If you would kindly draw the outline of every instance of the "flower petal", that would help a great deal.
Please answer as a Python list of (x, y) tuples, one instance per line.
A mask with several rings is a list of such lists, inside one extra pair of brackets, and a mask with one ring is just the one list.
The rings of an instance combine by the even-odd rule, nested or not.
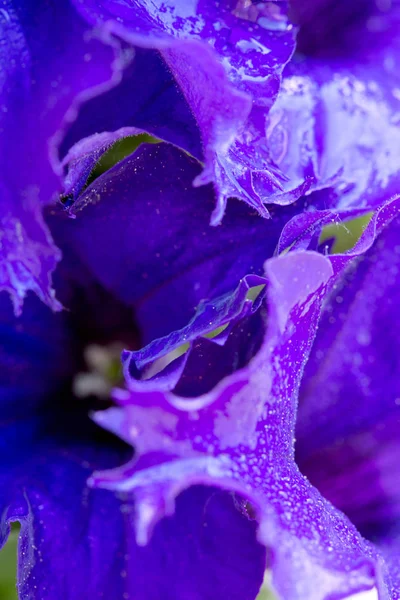
[[(388, 410), (395, 410), (396, 387), (400, 382), (396, 378), (395, 362), (397, 358), (396, 347), (396, 328), (388, 325), (396, 323), (396, 277), (399, 260), (397, 241), (400, 227), (394, 220), (378, 238), (373, 246), (360, 261), (354, 263), (348, 275), (334, 291), (319, 327), (319, 332), (306, 372), (306, 379), (303, 387), (304, 399), (300, 407), (298, 431), (301, 438), (310, 436), (309, 427), (313, 428), (313, 434), (307, 442), (307, 448), (318, 447), (327, 442), (328, 433), (335, 437), (334, 428), (338, 428), (338, 436), (345, 436), (363, 423), (367, 426)], [(340, 393), (341, 389), (352, 389), (351, 397), (344, 393)], [(341, 414), (342, 418), (332, 420), (332, 414)], [(313, 393), (319, 387), (320, 393)], [(351, 401), (352, 410), (348, 409)], [(343, 419), (346, 414), (349, 419)], [(324, 429), (329, 424), (329, 430)], [(352, 419), (353, 414), (357, 422)]]
[(218, 193), (218, 202), (212, 221), (217, 224), (222, 218), (227, 197), (234, 195), (245, 200), (262, 214), (267, 215), (263, 203), (265, 191), (282, 191), (279, 176), (266, 151), (264, 141), (265, 114), (275, 99), (279, 88), (280, 75), (294, 48), (294, 30), (286, 15), (287, 3), (268, 3), (248, 6), (245, 2), (230, 2), (224, 8), (214, 0), (205, 0), (201, 3), (187, 2), (167, 3), (164, 10), (139, 0), (132, 3), (129, 8), (115, 1), (105, 3), (97, 0), (76, 1), (77, 7), (91, 24), (107, 23), (108, 29), (133, 45), (159, 49), (181, 89), (196, 119), (201, 135), (204, 150), (205, 166), (203, 173), (196, 180), (197, 184), (214, 183)]
[[(334, 52), (324, 54), (325, 47), (322, 40), (321, 56), (299, 54), (286, 68), (279, 97), (268, 115), (267, 141), (273, 160), (293, 187), (310, 178), (310, 167), (314, 181), (310, 189), (332, 188), (332, 192), (327, 203), (330, 208), (375, 208), (386, 197), (398, 192), (398, 178), (397, 157), (400, 150), (400, 135), (397, 123), (400, 105), (398, 92), (399, 78), (395, 65), (400, 55), (399, 10), (394, 5), (388, 10), (374, 2), (360, 3), (373, 13), (366, 19), (361, 6), (355, 12), (354, 3), (336, 2), (313, 3), (313, 10), (321, 4), (325, 5), (316, 18), (317, 24), (311, 18), (310, 29), (314, 24), (318, 35), (319, 16), (335, 37)], [(345, 14), (357, 12), (357, 25), (350, 24), (343, 30), (351, 43), (351, 47), (337, 42), (338, 30), (335, 18), (336, 12)], [(298, 3), (300, 10), (310, 6)]]
[[(201, 600), (206, 597), (227, 594), (235, 600), (252, 600), (261, 585), (265, 564), (265, 550), (255, 539), (255, 524), (238, 511), (231, 496), (216, 489), (201, 487), (191, 489), (178, 498), (176, 514), (159, 525), (149, 546), (142, 548), (135, 544), (132, 523), (133, 501), (126, 494), (118, 497), (109, 491), (88, 489), (86, 481), (91, 469), (115, 465), (126, 457), (126, 447), (101, 432), (83, 416), (77, 413), (40, 421), (40, 425), (22, 421), (18, 425), (2, 429), (0, 482), (2, 487), (0, 508), (2, 516), (0, 531), (3, 542), (8, 533), (10, 521), (19, 520), (21, 524), (19, 547), (18, 588), (20, 600), (36, 599), (121, 598), (138, 600), (152, 598), (190, 598)], [(18, 443), (23, 434), (24, 444)]]
[(154, 390), (129, 392), (116, 389), (115, 398), (121, 406), (95, 415), (96, 421), (137, 447), (136, 459), (119, 469), (94, 473), (91, 484), (120, 491), (133, 491), (136, 499), (136, 530), (139, 544), (149, 543), (151, 532), (160, 518), (173, 513), (176, 495), (191, 485), (204, 483), (232, 490), (244, 497), (239, 504), (247, 514), (256, 515), (259, 522), (259, 539), (271, 550), (274, 585), (282, 598), (323, 598), (346, 595), (375, 585), (379, 561), (373, 547), (363, 540), (351, 523), (319, 494), (299, 472), (294, 462), (293, 441), (297, 390), (314, 335), (321, 301), (332, 272), (328, 259), (314, 253), (299, 252), (266, 261), (269, 306), (266, 336), (262, 348), (246, 367), (229, 376), (210, 392), (197, 398), (183, 399), (173, 394)]
[(2, 63), (1, 132), (0, 151), (2, 166), (0, 193), (2, 236), (0, 270), (0, 290), (6, 290), (11, 294), (16, 312), (20, 311), (24, 297), (28, 290), (32, 290), (53, 309), (61, 308), (51, 289), (50, 276), (60, 258), (60, 253), (55, 247), (42, 217), (42, 207), (51, 201), (54, 193), (61, 188), (57, 149), (68, 123), (74, 119), (80, 103), (85, 98), (105, 90), (115, 83), (121, 66), (116, 64), (114, 73), (112, 64), (119, 45), (110, 38), (101, 40), (93, 33), (67, 0), (58, 1), (57, 7), (47, 0), (25, 2), (6, 0), (0, 12), (1, 37), (4, 42), (0, 55)]
[[(322, 318), (301, 389), (301, 398), (296, 437), (298, 462), (301, 469), (322, 494), (348, 515), (363, 535), (374, 541), (387, 557), (392, 567), (386, 577), (386, 584), (390, 590), (398, 590), (400, 582), (396, 561), (400, 512), (399, 468), (397, 459), (400, 428), (399, 404), (400, 390), (398, 339), (398, 274), (400, 266), (400, 248), (399, 243), (400, 224), (398, 216), (386, 228), (363, 258), (355, 262), (346, 276), (332, 292)], [(390, 556), (392, 546), (395, 554)]]
[(61, 153), (64, 157), (71, 148), (82, 140), (100, 132), (114, 132), (123, 128), (132, 127), (146, 131), (154, 136), (179, 146), (200, 160), (204, 158), (199, 131), (195, 119), (172, 74), (158, 51), (135, 47), (133, 57), (125, 66), (119, 84), (102, 94), (89, 99), (82, 105), (78, 116), (68, 131), (61, 145)]
[(215, 200), (211, 187), (192, 188), (192, 180), (200, 171), (199, 163), (175, 147), (163, 143), (154, 145), (143, 144), (133, 155), (125, 159), (94, 181), (81, 195), (69, 211), (76, 217), (68, 220), (63, 214), (54, 217), (51, 227), (59, 247), (73, 246), (76, 254), (105, 287), (127, 304), (134, 306), (145, 344), (153, 339), (185, 326), (192, 317), (201, 300), (214, 298), (234, 290), (241, 278), (252, 273), (261, 275), (264, 260), (273, 254), (282, 226), (292, 215), (291, 210), (284, 210), (273, 219), (263, 220), (247, 206), (235, 200), (230, 200), (223, 224), (217, 228), (210, 228), (209, 219)]
[(366, 54), (375, 55), (382, 48), (393, 44), (398, 37), (398, 28), (400, 13), (397, 3), (381, 3), (374, 0), (363, 0), (350, 3), (343, 0), (291, 0), (291, 17), (300, 26), (297, 41), (298, 51), (308, 56), (318, 56), (324, 58), (341, 57), (358, 57)]
[(55, 314), (30, 292), (26, 298), (21, 316), (15, 317), (10, 299), (6, 294), (0, 294), (0, 423), (5, 423), (24, 414), (31, 414), (42, 410), (50, 395), (68, 381), (74, 364), (67, 353), (71, 348), (71, 340), (62, 313)]
[[(330, 261), (336, 274), (339, 276), (353, 258), (363, 255), (372, 245), (383, 229), (400, 213), (400, 197), (395, 196), (390, 199), (382, 202), (374, 211), (363, 209), (350, 209), (338, 210), (334, 209), (305, 211), (296, 215), (284, 226), (277, 246), (276, 253), (281, 253), (298, 249), (316, 250), (328, 254), (326, 248), (322, 247), (324, 243), (321, 239), (325, 226), (337, 225), (344, 228), (359, 218), (365, 219), (365, 223), (360, 236), (356, 238), (354, 246), (343, 253), (335, 252), (330, 255)], [(326, 200), (326, 190), (317, 194)], [(312, 205), (317, 204), (312, 201)]]
[[(233, 294), (228, 294), (212, 302), (202, 302), (198, 308), (196, 313), (187, 326), (164, 337), (156, 339), (141, 350), (130, 352), (126, 350), (123, 354), (124, 370), (128, 385), (132, 389), (144, 389), (171, 390), (175, 388), (184, 371), (190, 354), (197, 340), (197, 351), (201, 340), (209, 340), (208, 344), (224, 345), (236, 324), (247, 317), (257, 309), (263, 297), (266, 283), (265, 278), (254, 276), (248, 276), (241, 281)], [(219, 360), (217, 369), (213, 369), (212, 375), (216, 382), (222, 379), (223, 368)], [(238, 364), (238, 350), (235, 345), (234, 356), (231, 363)], [(249, 296), (252, 289), (257, 291), (256, 303)], [(198, 382), (194, 389), (196, 395), (200, 395)], [(246, 335), (246, 343), (250, 342)], [(262, 326), (260, 332), (262, 336)]]

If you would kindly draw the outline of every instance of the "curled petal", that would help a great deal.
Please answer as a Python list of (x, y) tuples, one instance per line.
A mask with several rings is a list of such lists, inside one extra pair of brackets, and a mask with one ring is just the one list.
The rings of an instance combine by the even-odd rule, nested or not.
[(336, 275), (339, 275), (354, 258), (361, 256), (373, 245), (377, 237), (394, 218), (399, 214), (400, 206), (400, 198), (396, 196), (384, 202), (374, 211), (363, 209), (341, 210), (316, 210), (299, 214), (295, 216), (284, 226), (277, 246), (276, 253), (283, 253), (289, 250), (304, 249), (324, 251), (324, 245), (321, 236), (326, 226), (336, 225), (346, 228), (346, 223), (350, 223), (360, 217), (365, 219), (365, 226), (352, 248), (343, 253), (330, 253), (330, 260)]
[[(204, 302), (199, 305), (195, 315), (187, 326), (162, 338), (156, 339), (143, 349), (131, 352), (125, 350), (122, 357), (124, 364), (124, 371), (128, 385), (132, 389), (143, 389), (170, 390), (174, 388), (180, 379), (185, 368), (194, 342), (199, 339), (208, 339), (213, 344), (224, 345), (235, 324), (257, 310), (263, 298), (266, 282), (265, 278), (254, 276), (246, 276), (233, 294), (227, 294), (213, 302)], [(254, 302), (251, 296), (252, 290), (256, 295)]]
[(95, 473), (90, 481), (91, 485), (122, 491), (133, 491), (136, 499), (136, 530), (139, 544), (149, 543), (151, 532), (160, 518), (173, 512), (176, 496), (191, 484), (205, 483), (233, 490), (246, 500), (237, 500), (245, 513), (256, 515), (259, 523), (259, 538), (272, 552), (272, 570), (276, 589), (284, 598), (326, 598), (338, 593), (345, 595), (374, 585), (377, 560), (372, 547), (364, 541), (348, 520), (325, 501), (300, 473), (294, 463), (293, 438), (297, 392), (303, 367), (310, 349), (325, 288), (333, 274), (328, 259), (317, 254), (299, 252), (268, 261), (266, 265), (268, 308), (267, 332), (262, 348), (247, 366), (226, 378), (210, 392), (197, 398), (185, 399), (164, 391), (115, 391), (115, 398), (121, 406), (95, 415), (96, 421), (137, 447), (137, 458), (120, 469)]
[(129, 127), (147, 131), (150, 134), (182, 148), (198, 159), (203, 160), (203, 154), (199, 130), (190, 108), (167, 65), (158, 51), (137, 47), (133, 49), (128, 47), (127, 52), (131, 59), (124, 66), (119, 83), (102, 94), (89, 99), (82, 105), (77, 118), (68, 131), (61, 144), (60, 153), (64, 157), (73, 146), (86, 138), (99, 133), (111, 133)]
[(285, 209), (273, 219), (262, 219), (246, 205), (233, 199), (229, 202), (224, 222), (217, 228), (209, 228), (209, 219), (216, 199), (211, 186), (192, 188), (192, 181), (198, 175), (201, 168), (198, 162), (177, 148), (168, 144), (143, 144), (131, 155), (100, 176), (79, 195), (68, 212), (76, 218), (68, 219), (62, 211), (51, 219), (52, 232), (60, 248), (72, 247), (77, 256), (85, 263), (96, 278), (126, 304), (134, 307), (145, 344), (158, 337), (162, 337), (185, 326), (202, 300), (232, 292), (243, 277), (250, 274), (263, 275), (263, 261), (274, 253), (282, 226), (292, 215), (291, 209)]
[(221, 221), (228, 196), (236, 196), (245, 200), (262, 214), (267, 215), (264, 205), (266, 191), (282, 192), (281, 175), (270, 160), (265, 144), (265, 115), (276, 98), (282, 70), (294, 50), (294, 29), (287, 19), (287, 3), (262, 3), (250, 6), (245, 2), (228, 2), (228, 6), (223, 6), (213, 0), (205, 0), (199, 3), (180, 2), (166, 5), (164, 10), (138, 0), (126, 7), (117, 2), (104, 2), (96, 0), (75, 3), (79, 11), (92, 23), (106, 24), (109, 30), (133, 45), (158, 49), (172, 72), (197, 121), (202, 141), (205, 165), (202, 174), (196, 180), (196, 185), (214, 182), (217, 192), (217, 202), (212, 221), (215, 225)]

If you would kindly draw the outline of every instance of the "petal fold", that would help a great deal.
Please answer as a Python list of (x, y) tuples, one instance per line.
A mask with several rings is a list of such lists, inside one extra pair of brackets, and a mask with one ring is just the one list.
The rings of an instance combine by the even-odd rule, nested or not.
[(136, 499), (135, 524), (139, 544), (151, 543), (151, 534), (162, 516), (173, 514), (176, 498), (182, 490), (197, 484), (209, 484), (238, 493), (238, 502), (245, 514), (256, 516), (259, 524), (259, 539), (271, 552), (274, 585), (283, 598), (328, 598), (333, 594), (344, 595), (372, 587), (376, 581), (378, 559), (373, 547), (363, 540), (352, 524), (319, 494), (299, 472), (294, 462), (293, 441), (297, 392), (303, 368), (312, 344), (324, 291), (333, 273), (328, 259), (315, 253), (299, 252), (266, 261), (268, 312), (266, 336), (261, 349), (248, 365), (225, 378), (210, 392), (196, 398), (185, 399), (169, 392), (159, 390), (137, 391), (115, 390), (115, 399), (121, 406), (95, 415), (96, 421), (136, 447), (137, 454), (134, 460), (119, 469), (94, 473), (90, 485), (133, 493)]
[[(129, 600), (192, 598), (196, 600), (226, 594), (236, 600), (253, 600), (261, 584), (265, 567), (265, 549), (256, 541), (255, 524), (240, 512), (229, 494), (215, 488), (201, 486), (188, 490), (177, 498), (175, 515), (159, 524), (155, 530), (152, 542), (144, 549), (135, 543), (132, 519), (134, 505), (131, 497), (125, 494), (117, 495), (106, 490), (90, 489), (87, 485), (87, 477), (93, 469), (115, 466), (129, 455), (129, 450), (116, 440), (100, 431), (83, 414), (78, 411), (68, 414), (58, 413), (40, 421), (22, 421), (12, 426), (2, 427), (0, 445), (2, 467), (0, 471), (1, 497), (0, 545), (6, 540), (11, 521), (21, 521), (17, 588), (21, 600), (78, 600), (86, 598), (123, 598)], [(19, 444), (23, 435), (24, 444)]]
[[(229, 293), (213, 302), (202, 302), (197, 309), (196, 313), (187, 326), (164, 337), (156, 339), (143, 349), (131, 352), (125, 350), (122, 357), (125, 375), (128, 385), (132, 389), (143, 389), (170, 390), (174, 389), (182, 375), (194, 344), (197, 340), (206, 339), (213, 344), (224, 345), (236, 323), (244, 319), (257, 310), (265, 294), (266, 279), (258, 276), (247, 276), (240, 283), (234, 293)], [(257, 294), (254, 300), (250, 298), (252, 290)], [(196, 395), (200, 395), (197, 386)], [(219, 374), (217, 380), (223, 379)], [(237, 357), (233, 362), (237, 362)]]
[(54, 245), (42, 216), (43, 207), (53, 200), (53, 195), (61, 190), (60, 169), (57, 156), (57, 148), (70, 122), (74, 120), (80, 104), (84, 99), (102, 92), (116, 83), (121, 68), (118, 43), (105, 35), (93, 32), (67, 0), (58, 3), (57, 8), (47, 0), (23, 2), (6, 0), (0, 14), (1, 37), (4, 42), (0, 56), (3, 67), (1, 93), (2, 112), (0, 118), (2, 175), (0, 182), (0, 200), (2, 219), (2, 236), (0, 270), (0, 289), (10, 293), (16, 312), (21, 310), (23, 300), (28, 290), (32, 290), (53, 309), (60, 309), (51, 286), (51, 274), (60, 258), (60, 253)]
[[(64, 250), (69, 246), (103, 285), (125, 303), (134, 307), (137, 320), (142, 331), (144, 344), (186, 326), (201, 301), (216, 298), (235, 289), (241, 279), (250, 274), (262, 276), (264, 260), (273, 255), (282, 227), (293, 214), (291, 208), (282, 210), (274, 219), (262, 219), (245, 204), (233, 199), (229, 202), (224, 222), (217, 228), (209, 227), (209, 220), (216, 199), (211, 186), (192, 188), (192, 182), (202, 169), (198, 161), (172, 145), (161, 143), (157, 144), (142, 144), (136, 151), (99, 177), (80, 194), (67, 213), (76, 218), (69, 218), (63, 213), (53, 216), (51, 229), (59, 247)], [(174, 300), (179, 296), (179, 304)]]
[(302, 384), (296, 436), (297, 440), (297, 457), (300, 468), (325, 497), (348, 516), (366, 538), (373, 541), (386, 560), (382, 570), (382, 582), (377, 586), (382, 597), (396, 598), (400, 583), (396, 562), (398, 555), (398, 525), (400, 514), (399, 474), (397, 461), (400, 420), (399, 405), (398, 324), (398, 276), (400, 262), (399, 231), (399, 216), (390, 221), (364, 255), (352, 262), (331, 292), (323, 313), (318, 332)]
[(114, 33), (132, 45), (158, 49), (171, 71), (195, 117), (201, 136), (205, 164), (203, 173), (196, 180), (196, 186), (213, 182), (217, 191), (217, 203), (211, 223), (218, 224), (223, 216), (227, 197), (234, 196), (244, 199), (266, 217), (265, 192), (282, 192), (281, 175), (270, 160), (265, 147), (265, 116), (277, 96), (282, 69), (294, 50), (295, 31), (287, 16), (287, 3), (262, 3), (250, 6), (245, 2), (229, 2), (225, 7), (212, 0), (205, 0), (199, 3), (176, 2), (167, 4), (164, 11), (138, 0), (126, 8), (117, 2), (100, 2), (96, 0), (76, 1), (77, 7), (90, 23), (105, 24)]
[(398, 192), (397, 156), (400, 149), (400, 137), (397, 122), (400, 104), (398, 95), (399, 79), (395, 66), (400, 56), (399, 24), (400, 20), (399, 8), (393, 4), (385, 6), (368, 0), (346, 6), (345, 2), (294, 2), (293, 10), (304, 14), (298, 18), (307, 22), (308, 42), (319, 41), (313, 51), (302, 55), (302, 29), (300, 28), (300, 51), (286, 67), (279, 95), (267, 118), (267, 143), (273, 161), (293, 186), (312, 179), (310, 190), (331, 189), (325, 208), (376, 208), (383, 200)]

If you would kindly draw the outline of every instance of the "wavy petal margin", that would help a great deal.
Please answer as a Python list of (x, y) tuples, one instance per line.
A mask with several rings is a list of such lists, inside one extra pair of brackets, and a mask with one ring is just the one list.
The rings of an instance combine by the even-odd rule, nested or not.
[(346, 222), (351, 221), (359, 217), (371, 215), (362, 234), (356, 242), (354, 246), (344, 253), (333, 253), (329, 256), (335, 275), (339, 276), (354, 259), (364, 255), (372, 246), (378, 236), (393, 219), (399, 214), (400, 206), (400, 196), (395, 196), (383, 202), (372, 212), (366, 209), (313, 211), (309, 213), (303, 213), (296, 216), (284, 226), (276, 250), (276, 255), (297, 249), (310, 250), (319, 246), (319, 240), (325, 226), (333, 224), (346, 226)]
[(198, 398), (186, 400), (163, 391), (135, 392), (116, 390), (115, 399), (122, 407), (95, 414), (95, 420), (136, 447), (138, 458), (121, 469), (94, 474), (89, 484), (121, 491), (135, 491), (137, 542), (146, 544), (155, 525), (163, 516), (173, 513), (175, 500), (180, 491), (196, 483), (215, 485), (234, 491), (246, 500), (237, 499), (243, 511), (256, 515), (259, 522), (259, 538), (272, 552), (272, 566), (275, 588), (285, 598), (321, 598), (339, 590), (343, 594), (371, 587), (374, 581), (373, 551), (362, 539), (348, 520), (330, 506), (298, 471), (294, 461), (293, 436), (298, 388), (315, 332), (321, 301), (333, 272), (328, 259), (315, 253), (301, 252), (266, 261), (268, 320), (266, 336), (261, 350), (247, 367), (226, 378), (211, 392)]
[[(199, 600), (227, 595), (233, 600), (254, 600), (261, 583), (265, 567), (265, 549), (255, 540), (256, 525), (237, 510), (230, 494), (215, 488), (200, 486), (193, 487), (178, 497), (175, 515), (164, 520), (156, 527), (151, 543), (144, 547), (136, 545), (132, 514), (134, 507), (128, 495), (118, 496), (108, 490), (89, 489), (86, 482), (89, 472), (95, 468), (114, 466), (126, 457), (126, 449), (108, 436), (81, 414), (60, 414), (52, 422), (20, 421), (1, 429), (1, 457), (0, 482), (2, 486), (0, 528), (0, 548), (7, 538), (11, 522), (20, 521), (18, 576), (17, 587), (20, 600), (77, 600), (106, 598), (112, 600), (147, 600), (151, 598)], [(74, 431), (73, 440), (65, 431), (67, 427)], [(25, 443), (20, 443), (22, 435)]]
[[(126, 304), (135, 307), (135, 315), (145, 343), (186, 326), (201, 300), (216, 298), (235, 289), (239, 281), (249, 274), (263, 275), (263, 261), (273, 255), (282, 227), (296, 211), (291, 207), (281, 210), (271, 219), (263, 219), (245, 203), (232, 199), (228, 204), (224, 221), (219, 227), (209, 227), (209, 220), (215, 201), (215, 195), (211, 185), (193, 188), (191, 183), (201, 170), (199, 162), (171, 144), (143, 144), (131, 155), (121, 161), (99, 177), (80, 193), (81, 180), (79, 174), (85, 165), (78, 156), (71, 171), (70, 189), (77, 198), (66, 213), (76, 218), (69, 218), (61, 209), (55, 218), (53, 233), (60, 249), (70, 245), (96, 278)], [(88, 158), (90, 163), (94, 146), (96, 139), (88, 140)], [(78, 150), (80, 157), (85, 157), (85, 141)], [(103, 148), (102, 143), (109, 138), (100, 134), (98, 148)]]
[(147, 390), (151, 389), (165, 391), (174, 389), (178, 382), (185, 368), (195, 341), (199, 339), (207, 339), (212, 343), (219, 345), (224, 345), (235, 324), (257, 311), (264, 297), (266, 281), (263, 277), (251, 275), (243, 279), (235, 291), (219, 298), (214, 302), (201, 302), (195, 315), (187, 326), (162, 338), (158, 338), (141, 350), (131, 352), (126, 350), (122, 354), (125, 378), (130, 389), (135, 390)]
[[(137, 543), (147, 545), (157, 522), (166, 515), (173, 514), (176, 497), (185, 489), (198, 483), (216, 486), (236, 492), (238, 505), (251, 518), (257, 518), (259, 525), (259, 539), (270, 551), (274, 587), (283, 599), (311, 599), (339, 598), (377, 586), (382, 598), (390, 597), (388, 567), (380, 550), (363, 538), (347, 517), (327, 501), (298, 470), (294, 456), (294, 434), (298, 391), (303, 372), (315, 335), (321, 307), (327, 291), (344, 269), (370, 246), (378, 233), (399, 213), (400, 202), (396, 199), (385, 204), (373, 217), (356, 246), (345, 254), (324, 256), (310, 251), (289, 252), (265, 262), (265, 280), (267, 303), (266, 334), (261, 348), (245, 367), (226, 377), (210, 392), (193, 398), (184, 398), (167, 390), (172, 386), (157, 386), (153, 379), (132, 382), (132, 374), (128, 373), (131, 390), (115, 390), (114, 399), (119, 406), (93, 415), (96, 422), (136, 448), (136, 458), (120, 469), (94, 473), (88, 484), (96, 487), (104, 487), (119, 492), (133, 492), (135, 499)], [(186, 331), (177, 332), (168, 339), (176, 342), (174, 348), (201, 323), (201, 311)], [(156, 341), (139, 353), (145, 363), (160, 359)], [(201, 325), (196, 336), (205, 335)]]
[(42, 217), (42, 209), (62, 187), (61, 180), (62, 170), (57, 157), (57, 149), (69, 125), (76, 117), (80, 104), (92, 96), (102, 93), (117, 83), (128, 57), (122, 53), (119, 42), (103, 31), (93, 31), (66, 0), (55, 3), (43, 0), (25, 2), (6, 0), (0, 12), (0, 35), (3, 41), (0, 53), (2, 71), (0, 131), (0, 151), (2, 166), (0, 186), (1, 224), (0, 289), (10, 292), (16, 313), (20, 312), (26, 292), (31, 289), (54, 310), (61, 309), (51, 287), (51, 274), (60, 258), (60, 252), (54, 245)]
[(96, 0), (76, 0), (77, 9), (92, 24), (106, 26), (108, 30), (132, 45), (158, 49), (175, 77), (195, 117), (201, 134), (205, 164), (203, 172), (195, 181), (195, 186), (213, 182), (217, 191), (218, 202), (212, 217), (212, 224), (218, 224), (223, 216), (227, 198), (232, 195), (243, 199), (265, 216), (269, 215), (263, 203), (266, 195), (283, 190), (281, 175), (270, 160), (265, 143), (265, 118), (278, 93), (282, 70), (294, 51), (295, 41), (295, 29), (287, 17), (288, 2), (251, 4), (231, 1), (223, 6), (213, 0), (166, 3), (161, 10), (155, 5), (136, 0), (128, 7), (115, 1), (107, 2)]

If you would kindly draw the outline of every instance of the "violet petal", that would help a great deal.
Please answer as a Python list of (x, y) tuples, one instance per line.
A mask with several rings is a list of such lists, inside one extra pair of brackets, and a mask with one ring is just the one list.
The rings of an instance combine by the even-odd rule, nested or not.
[(199, 3), (180, 2), (166, 5), (163, 10), (137, 0), (129, 7), (113, 1), (105, 3), (97, 0), (76, 1), (77, 9), (93, 24), (106, 24), (108, 29), (133, 45), (159, 49), (178, 83), (196, 119), (200, 131), (204, 149), (205, 165), (203, 173), (196, 180), (197, 184), (214, 183), (217, 190), (217, 205), (213, 215), (214, 225), (222, 220), (227, 196), (236, 196), (245, 200), (262, 214), (266, 215), (262, 197), (257, 190), (259, 178), (262, 189), (266, 184), (268, 190), (282, 191), (280, 177), (269, 157), (264, 142), (265, 115), (276, 98), (282, 70), (294, 50), (294, 29), (286, 17), (287, 3), (274, 4), (270, 3), (249, 6), (243, 2), (229, 2), (228, 8), (210, 0), (203, 0)]
[[(300, 10), (316, 10), (316, 23), (311, 17), (309, 26), (317, 31), (321, 19), (330, 30), (336, 42), (330, 53), (321, 34), (320, 46), (310, 55), (297, 54), (285, 70), (279, 96), (267, 118), (267, 143), (273, 160), (292, 186), (309, 180), (311, 164), (314, 181), (309, 189), (333, 188), (329, 206), (333, 208), (374, 208), (386, 197), (398, 192), (398, 172), (397, 159), (400, 149), (398, 118), (400, 105), (398, 72), (395, 66), (400, 55), (400, 38), (399, 34), (400, 12), (395, 4), (385, 7), (376, 1), (346, 4), (342, 2), (297, 3)], [(335, 12), (345, 14), (352, 13), (356, 23), (350, 22), (341, 30), (335, 20)], [(337, 41), (340, 34), (348, 37), (349, 45)]]
[[(110, 437), (106, 438), (80, 413), (67, 415), (61, 413), (52, 420), (47, 417), (37, 421), (24, 420), (1, 428), (2, 467), (0, 471), (1, 499), (0, 546), (6, 541), (11, 521), (21, 521), (17, 588), (21, 600), (32, 598), (74, 600), (78, 598), (124, 598), (131, 600), (154, 598), (192, 598), (196, 600), (226, 593), (235, 600), (252, 600), (260, 587), (265, 567), (265, 550), (255, 539), (255, 524), (240, 513), (230, 495), (217, 489), (201, 487), (192, 488), (178, 497), (176, 515), (164, 520), (155, 530), (152, 543), (143, 549), (136, 544), (132, 521), (133, 503), (129, 496), (87, 488), (87, 477), (94, 468), (113, 466), (126, 457), (126, 449)], [(73, 438), (65, 433), (68, 428), (74, 431)], [(25, 444), (19, 444), (22, 436)]]
[(285, 598), (324, 598), (333, 593), (348, 594), (373, 586), (377, 558), (374, 548), (364, 541), (349, 521), (324, 500), (299, 472), (294, 461), (293, 434), (297, 393), (303, 366), (307, 358), (314, 335), (324, 289), (332, 274), (328, 259), (317, 254), (299, 252), (268, 261), (266, 267), (269, 300), (267, 333), (262, 349), (249, 365), (224, 379), (213, 391), (198, 398), (185, 400), (172, 394), (158, 391), (139, 392), (115, 391), (115, 398), (122, 407), (95, 414), (96, 421), (136, 446), (137, 458), (119, 469), (94, 474), (90, 484), (120, 491), (133, 491), (136, 499), (136, 523), (137, 539), (140, 544), (149, 543), (152, 530), (161, 517), (173, 513), (176, 496), (184, 489), (197, 483), (215, 485), (236, 491), (251, 504), (241, 503), (244, 511), (255, 512), (259, 523), (259, 538), (273, 553), (272, 569), (275, 588)]
[(6, 0), (0, 13), (1, 38), (5, 41), (1, 51), (3, 86), (2, 84), (1, 143), (2, 178), (0, 182), (2, 225), (2, 251), (0, 267), (0, 290), (6, 290), (11, 294), (16, 312), (20, 311), (24, 297), (28, 290), (32, 290), (53, 309), (61, 308), (51, 288), (50, 276), (60, 257), (42, 217), (42, 207), (52, 201), (54, 193), (61, 189), (60, 168), (57, 157), (57, 148), (68, 125), (75, 117), (80, 103), (86, 98), (104, 91), (116, 83), (122, 66), (119, 58), (113, 66), (119, 44), (105, 35), (100, 39), (81, 18), (67, 0), (57, 3), (57, 9), (47, 0), (28, 2), (13, 2)]
[(355, 262), (332, 292), (324, 311), (302, 385), (296, 436), (298, 461), (301, 469), (326, 497), (351, 518), (362, 534), (374, 541), (388, 559), (389, 571), (385, 571), (384, 583), (393, 594), (400, 584), (399, 572), (396, 563), (400, 509), (398, 454), (398, 442), (400, 427), (399, 412), (398, 320), (397, 299), (398, 281), (397, 274), (400, 268), (399, 223), (398, 217), (388, 225), (362, 259)]
[[(126, 303), (135, 307), (137, 320), (142, 329), (144, 343), (185, 326), (193, 315), (201, 300), (215, 298), (235, 289), (240, 279), (251, 273), (262, 275), (262, 263), (274, 253), (282, 226), (294, 214), (291, 208), (283, 210), (272, 219), (262, 219), (246, 205), (233, 199), (229, 202), (224, 222), (217, 228), (211, 228), (208, 223), (216, 199), (211, 187), (192, 188), (192, 181), (201, 168), (198, 162), (180, 150), (168, 144), (161, 143), (156, 145), (143, 145), (131, 156), (123, 160), (92, 183), (71, 207), (72, 219), (59, 214), (52, 225), (53, 233), (60, 248), (70, 245), (104, 286)], [(179, 304), (174, 300), (178, 296)]]

